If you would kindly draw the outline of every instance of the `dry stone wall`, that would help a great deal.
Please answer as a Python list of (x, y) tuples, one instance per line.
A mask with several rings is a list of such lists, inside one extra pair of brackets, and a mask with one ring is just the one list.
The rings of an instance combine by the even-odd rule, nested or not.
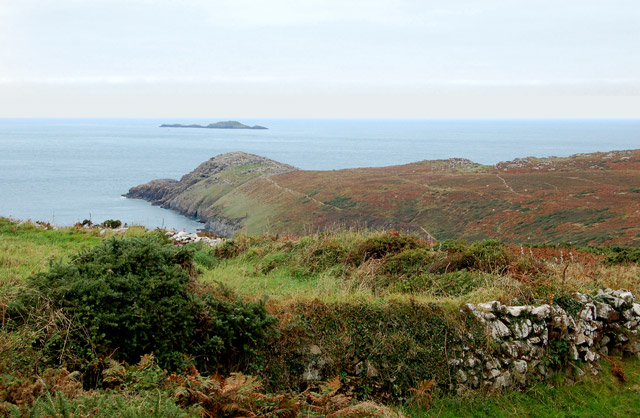
[(631, 291), (603, 289), (594, 296), (577, 293), (565, 299), (564, 308), (555, 305), (527, 306), (506, 306), (497, 301), (477, 304), (467, 304), (463, 310), (486, 326), (490, 343), (481, 348), (472, 343), (473, 335), (468, 335), (470, 343), (452, 349), (452, 357), (449, 361), (452, 373), (451, 389), (461, 392), (477, 389), (499, 390), (511, 387), (524, 386), (532, 382), (546, 379), (553, 371), (561, 366), (573, 367), (579, 376), (584, 368), (597, 374), (596, 362), (606, 355), (632, 355), (640, 357), (640, 341), (638, 337), (638, 327), (640, 323), (640, 307)]

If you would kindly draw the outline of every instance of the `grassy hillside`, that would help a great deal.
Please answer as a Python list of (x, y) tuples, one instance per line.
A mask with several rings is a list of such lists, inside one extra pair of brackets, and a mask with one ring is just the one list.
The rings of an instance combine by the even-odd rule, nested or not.
[[(339, 227), (366, 226), (372, 228), (394, 228), (441, 239), (464, 239), (475, 240), (493, 238), (516, 243), (549, 243), (568, 242), (578, 245), (620, 244), (634, 246), (640, 245), (640, 156), (640, 150), (576, 155), (566, 158), (533, 158), (517, 160), (492, 166), (485, 166), (461, 159), (421, 162), (399, 166), (328, 171), (307, 171), (286, 169), (275, 175), (266, 165), (261, 175), (241, 165), (227, 168), (213, 180), (203, 177), (195, 184), (183, 184), (172, 208), (208, 219), (227, 219), (234, 223), (236, 229), (251, 234), (287, 232), (301, 234)], [(154, 193), (137, 195), (155, 202)], [(226, 171), (225, 181), (219, 180)]]

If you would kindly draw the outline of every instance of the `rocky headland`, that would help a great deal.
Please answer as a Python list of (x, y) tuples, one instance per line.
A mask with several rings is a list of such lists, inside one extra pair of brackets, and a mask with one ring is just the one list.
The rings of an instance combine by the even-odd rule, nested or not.
[(163, 124), (159, 126), (162, 128), (193, 128), (216, 129), (243, 129), (264, 130), (269, 129), (265, 127), (258, 125), (251, 126), (243, 124), (237, 121), (222, 121), (220, 122), (214, 123), (207, 125), (189, 124), (191, 125), (175, 124)]
[(199, 219), (205, 223), (205, 229), (218, 235), (231, 236), (242, 227), (242, 222), (245, 216), (225, 216), (221, 214), (222, 209), (215, 204), (231, 191), (257, 178), (299, 170), (295, 167), (281, 163), (259, 156), (242, 152), (233, 152), (217, 156), (201, 164), (193, 171), (182, 177), (179, 181), (174, 179), (161, 179), (131, 188), (124, 196), (128, 198), (142, 199), (165, 208), (174, 210), (188, 217)]
[(425, 161), (396, 166), (323, 171), (306, 171), (252, 154), (234, 153), (216, 156), (179, 180), (169, 179), (156, 180), (133, 188), (124, 196), (143, 199), (205, 222), (208, 232), (229, 237), (241, 229), (248, 234), (260, 234), (266, 232), (303, 234), (341, 227), (366, 227), (374, 229), (393, 229), (420, 235), (426, 238), (478, 240), (492, 238), (521, 243), (549, 243), (566, 242), (575, 245), (640, 245), (640, 149), (576, 155), (570, 157), (528, 158), (499, 163), (494, 166), (483, 165), (464, 159)]

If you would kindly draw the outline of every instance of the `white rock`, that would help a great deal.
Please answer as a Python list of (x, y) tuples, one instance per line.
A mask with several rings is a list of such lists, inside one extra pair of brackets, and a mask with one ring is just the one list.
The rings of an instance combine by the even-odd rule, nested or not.
[(511, 335), (511, 331), (509, 329), (504, 323), (499, 320), (495, 320), (489, 324), (489, 326), (491, 333), (494, 338), (494, 339), (503, 338), (507, 337), (507, 336)]
[(543, 345), (547, 345), (548, 341), (548, 332), (549, 332), (547, 328), (545, 328), (542, 334), (542, 343)]
[(508, 342), (504, 342), (501, 347), (504, 352), (509, 356), (515, 358), (519, 356), (519, 352), (517, 347), (515, 344), (511, 344)]
[(546, 328), (546, 326), (541, 324), (535, 323), (533, 323), (532, 329), (532, 333), (536, 335), (540, 335)]
[(487, 361), (485, 365), (485, 367), (487, 370), (498, 369), (500, 366), (499, 361), (495, 359), (490, 359), (492, 360)]
[(621, 292), (619, 293), (619, 297), (624, 300), (625, 303), (630, 305), (634, 303), (634, 296), (631, 292), (627, 291), (623, 292)]
[(468, 379), (467, 375), (466, 374), (462, 369), (458, 369), (456, 373), (456, 374), (458, 381), (458, 382), (465, 383)]
[(568, 327), (569, 323), (568, 317), (566, 314), (562, 314), (554, 317), (552, 322), (555, 327), (560, 328), (564, 328)]
[(531, 311), (531, 307), (527, 306), (506, 306), (505, 309), (508, 314), (515, 317), (519, 317), (522, 313), (526, 313)]
[(578, 301), (584, 304), (588, 303), (590, 300), (587, 296), (583, 294), (578, 292), (574, 292), (574, 298)]
[(477, 359), (474, 357), (469, 357), (466, 361), (466, 365), (470, 368), (475, 368), (477, 363), (478, 363)]
[(640, 317), (640, 304), (636, 303), (634, 303), (632, 309), (635, 316)]
[(535, 345), (540, 343), (542, 340), (538, 337), (531, 337), (533, 338), (529, 338), (528, 342), (531, 344)]
[(513, 330), (514, 336), (514, 337), (519, 339), (523, 339), (527, 338), (530, 333), (532, 326), (531, 322), (528, 318), (526, 321), (523, 321), (515, 324), (514, 331)]
[(609, 315), (612, 309), (611, 308), (608, 304), (602, 303), (597, 303), (596, 306), (596, 317), (602, 319), (606, 321), (608, 321), (609, 317)]
[(528, 368), (527, 362), (523, 360), (518, 360), (513, 362), (512, 367), (514, 371), (520, 374), (524, 374), (527, 372)]
[(590, 321), (594, 319), (594, 315), (593, 314), (596, 306), (591, 303), (587, 303), (580, 312), (579, 315), (580, 318), (586, 321)]
[(512, 377), (510, 372), (507, 371), (497, 377), (494, 383), (493, 388), (496, 389), (504, 389), (509, 387), (513, 385)]
[(575, 361), (577, 361), (579, 357), (579, 355), (577, 349), (575, 345), (572, 345), (570, 349), (570, 358)]
[(501, 305), (499, 301), (490, 301), (492, 302), (480, 303), (476, 307), (480, 310), (487, 312), (496, 312), (500, 310)]
[(630, 321), (634, 319), (634, 314), (633, 309), (628, 309), (623, 312), (623, 315), (622, 315), (625, 320)]
[(585, 361), (590, 362), (594, 361), (596, 358), (596, 354), (590, 350), (585, 353)]
[(455, 367), (458, 367), (462, 362), (461, 360), (457, 359), (452, 359), (448, 361), (449, 366)]
[(536, 316), (538, 319), (542, 320), (546, 319), (550, 316), (551, 312), (551, 308), (549, 305), (545, 304), (534, 308), (531, 311), (532, 315)]

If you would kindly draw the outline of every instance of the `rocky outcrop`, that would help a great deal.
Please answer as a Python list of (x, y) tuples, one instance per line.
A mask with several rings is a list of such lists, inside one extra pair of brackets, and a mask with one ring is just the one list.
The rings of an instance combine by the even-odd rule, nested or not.
[(221, 209), (218, 205), (218, 201), (231, 191), (247, 183), (262, 177), (298, 170), (297, 168), (256, 155), (240, 152), (234, 152), (216, 156), (201, 164), (193, 171), (182, 177), (179, 181), (171, 179), (154, 180), (148, 183), (131, 188), (124, 196), (128, 198), (142, 199), (165, 208), (174, 210), (186, 216), (199, 219), (206, 223), (205, 229), (217, 235), (231, 236), (242, 227), (243, 218), (234, 218), (223, 215)]
[(178, 245), (182, 245), (190, 243), (196, 243), (201, 242), (213, 247), (222, 244), (226, 240), (223, 238), (214, 238), (200, 235), (196, 233), (188, 233), (184, 231), (177, 231), (174, 229), (169, 229), (165, 231), (165, 235), (173, 242)]
[(174, 187), (178, 185), (178, 181), (174, 179), (158, 179), (142, 185), (131, 188), (125, 197), (136, 198), (141, 198), (158, 205), (173, 189)]

